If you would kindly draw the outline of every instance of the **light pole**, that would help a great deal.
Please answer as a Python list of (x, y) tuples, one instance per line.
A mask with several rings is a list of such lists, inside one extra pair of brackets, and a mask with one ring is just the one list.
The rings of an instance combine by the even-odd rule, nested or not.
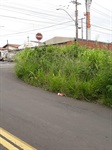
[[(82, 18), (77, 20), (82, 20), (81, 21), (81, 27), (78, 27), (78, 21), (77, 22), (77, 27), (76, 31), (77, 29), (76, 36), (76, 42), (78, 38), (78, 29), (81, 29), (82, 33), (82, 40), (83, 38), (83, 19), (84, 19), (86, 18)], [(62, 10), (66, 12), (69, 16), (75, 23), (75, 27), (76, 26), (76, 22), (73, 18), (66, 10), (62, 8), (59, 8), (55, 10)]]
[[(55, 10), (62, 10), (66, 12), (71, 19), (75, 22), (75, 26), (76, 26), (76, 22), (73, 18), (72, 16), (71, 18), (71, 16), (66, 10), (62, 8), (59, 8)], [(78, 36), (76, 31), (76, 42), (78, 38), (77, 36)]]
[(76, 37), (76, 42), (78, 39), (78, 13), (77, 6), (81, 4), (82, 3), (77, 2), (77, 0), (73, 0), (71, 1), (74, 5), (75, 3), (75, 20), (71, 17), (67, 11), (61, 8), (56, 10), (64, 10), (70, 17), (75, 23), (76, 29), (76, 33), (75, 31)]
[(61, 10), (65, 11), (74, 22), (76, 21), (74, 20), (72, 16), (71, 18), (71, 16), (66, 10), (62, 8), (59, 8), (55, 10)]
[(62, 10), (66, 12), (69, 16), (75, 23), (76, 29), (76, 42), (78, 39), (78, 22), (77, 18), (78, 20), (77, 8), (76, 6), (76, 20), (74, 20), (71, 16), (65, 9), (61, 8), (55, 9), (58, 10)]

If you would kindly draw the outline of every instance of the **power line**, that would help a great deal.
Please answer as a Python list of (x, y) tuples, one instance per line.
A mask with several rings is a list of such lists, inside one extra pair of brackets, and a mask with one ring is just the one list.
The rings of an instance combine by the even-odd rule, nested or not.
[(93, 11), (97, 13), (102, 15), (104, 17), (105, 15), (106, 18), (111, 16), (109, 16), (109, 15), (105, 13), (94, 8), (91, 8)]
[[(69, 21), (65, 22), (60, 22), (62, 23), (52, 25), (45, 27), (37, 29), (30, 30), (16, 33), (9, 34), (7, 35), (11, 35), (18, 34), (25, 33), (37, 30), (49, 28), (59, 26), (57, 25), (61, 25), (72, 22), (73, 21)], [(92, 26), (102, 29), (110, 31), (112, 31), (111, 29), (106, 28), (93, 24), (91, 24)], [(85, 22), (82, 23), (87, 24)], [(4, 36), (3, 34), (2, 36)], [(73, 25), (72, 24), (72, 26), (73, 26)]]
[(28, 21), (39, 23), (39, 22), (44, 23), (54, 23), (52, 22), (40, 21), (28, 19), (16, 17), (12, 16), (0, 15), (0, 17), (8, 18), (15, 19), (19, 20)]
[(94, 24), (92, 24), (92, 26), (102, 29), (110, 31), (112, 31), (112, 29), (105, 28)]
[[(33, 22), (37, 24), (37, 23), (44, 24), (48, 23), (49, 25), (44, 27), (38, 28), (31, 30), (30, 29), (26, 31), (24, 31), (13, 33), (8, 34), (4, 35), (3, 36), (19, 34), (23, 34), (24, 32), (24, 34), (28, 32), (32, 32), (38, 30), (43, 30), (48, 29), (54, 27), (58, 29), (58, 25), (64, 25), (65, 28), (66, 26), (66, 22), (71, 23), (74, 23), (71, 21), (61, 22), (58, 24), (56, 24), (56, 21), (58, 21), (58, 22), (63, 19), (67, 19), (64, 15), (60, 13), (61, 14), (57, 14), (53, 12), (55, 11), (51, 11), (52, 9), (52, 7), (51, 8), (50, 10), (49, 8), (49, 10), (45, 8), (46, 9), (41, 9), (41, 8), (37, 6), (36, 8), (34, 7), (26, 7), (25, 5), (24, 9), (22, 4), (21, 6), (17, 4), (17, 6), (15, 5), (1, 5), (0, 8), (1, 9), (7, 10), (11, 12), (16, 12), (19, 14), (22, 14), (21, 17), (17, 17), (15, 16), (14, 18), (14, 16), (16, 14), (12, 13), (15, 14), (12, 16), (6, 16), (4, 14), (1, 16), (3, 18), (4, 15), (5, 17), (4, 18), (12, 19), (14, 20), (18, 20), (22, 22), (29, 23), (27, 22), (33, 23)], [(106, 27), (103, 27), (99, 25), (91, 24), (94, 28), (112, 32), (112, 30)], [(94, 8), (93, 7), (93, 11), (94, 11), (100, 14), (108, 19), (109, 17), (109, 15), (105, 13)], [(31, 17), (32, 17), (33, 15), (34, 19), (30, 18)], [(69, 26), (68, 27), (72, 26), (69, 23)], [(22, 15), (26, 15), (27, 16), (22, 16)], [(95, 31), (93, 28), (92, 31)], [(112, 11), (107, 10), (110, 12)], [(43, 18), (44, 20), (44, 21), (42, 20)], [(51, 3), (48, 4), (50, 4), (52, 5)], [(55, 6), (57, 5), (53, 5), (54, 6)], [(49, 2), (45, 3), (47, 4), (47, 3)], [(96, 17), (97, 19), (97, 16)]]
[[(18, 12), (19, 13), (27, 15), (32, 16), (38, 16), (38, 14), (48, 16), (52, 17), (50, 16), (55, 17), (60, 17), (53, 14), (52, 15), (48, 13), (46, 15), (46, 13), (34, 11), (27, 9), (20, 8), (11, 6), (10, 5), (11, 9), (10, 11)], [(102, 14), (102, 12), (97, 10), (93, 8), (93, 10), (97, 11), (96, 12), (101, 14), (104, 16), (104, 13)], [(27, 11), (28, 13), (24, 13), (20, 10)], [(12, 8), (17, 10), (16, 11), (12, 10)], [(31, 15), (31, 11), (33, 13), (35, 13)], [(52, 20), (54, 19), (50, 19), (48, 18), (46, 19)], [(105, 16), (106, 14), (106, 18), (108, 18), (106, 13)], [(51, 13), (54, 11), (50, 11)], [(2, 5), (3, 7), (5, 6), (3, 5)], [(5, 9), (8, 10), (9, 10), (9, 9)], [(9, 8), (9, 4), (8, 7)], [(6, 5), (6, 7), (7, 7), (7, 6)], [(2, 9), (3, 9), (3, 8), (2, 7)], [(42, 17), (43, 17), (43, 16), (42, 15)], [(30, 12), (30, 13), (29, 13), (29, 12)]]
[(94, 2), (96, 5), (112, 13), (112, 11), (106, 8), (95, 2)]
[(0, 36), (7, 36), (12, 35), (25, 33), (34, 31), (39, 30), (40, 30), (53, 27), (67, 23), (71, 22), (73, 21), (67, 21), (65, 22), (64, 22), (52, 25), (40, 28), (33, 29), (31, 30), (23, 31), (15, 33), (3, 35)]
[[(38, 10), (40, 10), (40, 11), (37, 11), (37, 10), (36, 11), (34, 9), (33, 10), (27, 9), (26, 8), (24, 9), (24, 8), (14, 7), (9, 5), (2, 5), (2, 6), (0, 6), (2, 9), (4, 6), (5, 8), (9, 8), (5, 10), (9, 10), (9, 9), (12, 9), (10, 11), (14, 11), (22, 14), (26, 14), (26, 15), (33, 15), (33, 16), (38, 16), (38, 15), (53, 16), (53, 17), (55, 16), (58, 17), (58, 16), (53, 14), (53, 11), (47, 10), (45, 11), (44, 9), (40, 9), (38, 8)], [(48, 12), (50, 12), (49, 14)], [(24, 13), (27, 12), (27, 13)], [(31, 13), (33, 13), (31, 14)], [(15, 10), (16, 10), (16, 11)], [(42, 11), (42, 12), (41, 12)], [(46, 12), (47, 12), (47, 13)]]
[[(10, 11), (10, 9), (2, 8), (0, 9), (7, 10), (12, 12), (16, 12), (20, 14), (27, 15), (28, 17), (31, 16), (36, 17), (35, 20), (29, 19), (26, 20), (37, 22), (36, 20), (40, 21), (38, 20), (41, 18), (45, 20), (47, 20), (46, 23), (47, 23), (48, 20), (52, 21), (48, 23), (53, 23), (57, 20), (56, 19), (60, 20), (64, 19), (64, 16), (60, 15), (61, 14), (57, 15), (54, 15), (54, 12), (50, 11), (51, 14), (48, 14), (39, 12), (35, 12), (35, 14), (31, 14), (31, 12), (27, 11), (29, 12), (23, 12), (19, 10), (15, 10), (11, 9)], [(23, 19), (19, 18), (24, 21), (27, 19)], [(25, 15), (24, 17), (26, 17)]]

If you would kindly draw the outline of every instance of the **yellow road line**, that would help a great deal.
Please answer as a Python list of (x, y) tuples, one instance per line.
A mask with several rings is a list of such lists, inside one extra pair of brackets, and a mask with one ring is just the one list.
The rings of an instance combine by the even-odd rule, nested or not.
[[(0, 134), (12, 142), (16, 145), (18, 146), (24, 150), (38, 150), (36, 149), (23, 141), (11, 134), (7, 131), (6, 131), (2, 128), (0, 128)], [(15, 149), (14, 148), (14, 150), (15, 150)]]
[(20, 150), (18, 149), (5, 140), (4, 139), (0, 137), (0, 144), (7, 148), (9, 150)]

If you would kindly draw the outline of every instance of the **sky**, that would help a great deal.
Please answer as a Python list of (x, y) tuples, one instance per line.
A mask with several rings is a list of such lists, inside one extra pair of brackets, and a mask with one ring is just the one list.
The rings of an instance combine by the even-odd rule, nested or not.
[[(41, 33), (43, 35), (43, 39), (40, 41), (43, 42), (56, 36), (69, 37), (74, 37), (76, 36), (75, 29), (75, 22), (72, 20), (75, 20), (75, 5), (70, 1), (72, 0), (18, 0), (0, 0), (0, 47), (4, 46), (7, 42), (7, 40), (9, 44), (24, 44), (25, 42), (32, 41), (37, 41), (36, 36), (37, 33)], [(108, 43), (112, 42), (112, 1), (110, 0), (92, 0), (92, 3), (90, 8), (91, 20), (91, 40), (99, 41)], [(84, 14), (86, 10), (85, 7), (85, 0), (78, 0), (78, 2), (82, 4), (78, 6), (78, 26), (81, 27), (81, 21), (80, 19), (85, 17)], [(86, 19), (83, 19), (83, 38), (86, 39)], [(80, 28), (78, 31), (78, 37), (82, 39), (82, 34), (81, 36), (82, 31)], [(59, 10), (56, 9), (61, 9)]]

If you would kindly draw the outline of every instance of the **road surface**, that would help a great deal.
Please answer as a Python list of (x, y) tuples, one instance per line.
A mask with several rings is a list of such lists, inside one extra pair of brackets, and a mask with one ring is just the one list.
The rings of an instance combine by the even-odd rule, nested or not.
[(89, 103), (87, 102), (75, 100), (71, 98), (63, 97), (57, 95), (57, 94), (42, 90), (42, 89), (28, 85), (17, 78), (14, 72), (14, 63), (0, 63), (0, 127), (9, 132), (13, 135), (24, 141), (34, 147), (38, 150), (112, 150), (112, 109), (106, 107), (101, 105)]

